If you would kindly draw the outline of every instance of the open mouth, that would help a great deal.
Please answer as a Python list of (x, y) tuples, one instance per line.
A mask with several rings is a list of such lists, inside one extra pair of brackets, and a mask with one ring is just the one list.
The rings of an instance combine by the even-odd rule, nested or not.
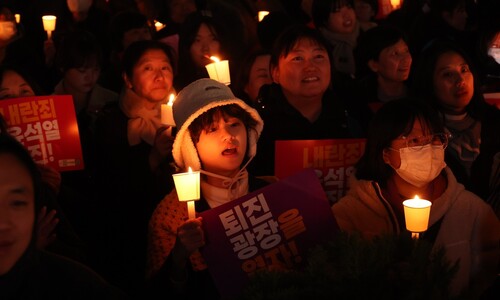
[(225, 149), (222, 153), (222, 155), (233, 155), (237, 153), (237, 148), (229, 148)]

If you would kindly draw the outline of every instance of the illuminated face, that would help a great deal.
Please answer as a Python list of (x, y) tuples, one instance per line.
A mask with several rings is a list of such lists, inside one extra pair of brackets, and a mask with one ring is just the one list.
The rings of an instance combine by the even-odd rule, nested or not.
[(15, 98), (22, 97), (34, 96), (35, 94), (33, 90), (29, 84), (17, 73), (12, 71), (6, 71), (4, 74), (3, 79), (0, 85), (0, 100), (5, 99)]
[(34, 209), (34, 189), (31, 177), (28, 171), (13, 154), (0, 154), (0, 276), (8, 273), (23, 254), (29, 246), (32, 236), (35, 217)]
[(67, 91), (71, 93), (73, 91), (80, 93), (89, 93), (93, 88), (97, 82), (100, 74), (100, 67), (96, 65), (94, 66), (86, 66), (79, 68), (71, 68), (67, 70), (64, 74), (64, 85)]
[(437, 61), (433, 76), (435, 95), (438, 99), (442, 107), (449, 113), (461, 113), (470, 102), (473, 96), (474, 90), (474, 79), (468, 65), (462, 56), (454, 52), (449, 52), (441, 55)]
[(257, 56), (250, 70), (249, 79), (247, 84), (244, 89), (252, 101), (256, 101), (260, 89), (262, 85), (267, 84), (271, 84), (272, 82), (269, 69), (270, 55), (263, 55)]
[(408, 79), (412, 62), (412, 58), (407, 45), (403, 40), (399, 40), (397, 43), (382, 50), (377, 61), (371, 60), (369, 63), (370, 68), (383, 79), (387, 81), (398, 82), (402, 82)]
[(239, 119), (234, 117), (225, 116), (220, 117), (218, 121), (214, 121), (212, 125), (207, 129), (202, 131), (200, 135), (199, 141), (195, 144), (204, 170), (210, 172), (228, 177), (232, 177), (238, 172), (245, 157), (247, 146), (247, 129), (243, 122)]
[(278, 66), (273, 68), (272, 73), (273, 80), (281, 86), (286, 97), (313, 97), (322, 96), (329, 86), (331, 77), (330, 61), (326, 49), (309, 39), (300, 39), (287, 55), (279, 57)]
[(197, 34), (193, 43), (190, 48), (190, 53), (192, 58), (195, 65), (201, 68), (208, 64), (214, 62), (208, 58), (211, 56), (216, 56), (220, 59), (219, 55), (220, 51), (220, 43), (216, 36), (210, 29), (206, 24), (201, 24)]
[(173, 77), (173, 71), (169, 60), (166, 54), (161, 50), (157, 49), (153, 49), (145, 52), (133, 68), (133, 73), (132, 78), (128, 78), (125, 74), (125, 80), (127, 87), (132, 89), (136, 94), (152, 103), (156, 103), (165, 100), (171, 89)]
[(352, 7), (346, 5), (339, 8), (336, 12), (331, 12), (328, 20), (326, 26), (327, 29), (335, 33), (349, 34), (353, 32), (355, 28), (356, 22), (357, 22), (355, 13)]

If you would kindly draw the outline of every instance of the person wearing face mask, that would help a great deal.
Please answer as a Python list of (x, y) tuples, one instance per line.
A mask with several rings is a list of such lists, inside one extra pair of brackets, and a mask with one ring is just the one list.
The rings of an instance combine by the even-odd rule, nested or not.
[(433, 244), (434, 249), (444, 248), (446, 257), (451, 264), (458, 262), (458, 269), (449, 286), (449, 295), (453, 297), (461, 295), (468, 299), (476, 299), (494, 282), (499, 260), (500, 250), (498, 242), (500, 238), (500, 223), (490, 207), (478, 197), (464, 188), (457, 180), (444, 161), (444, 152), (448, 144), (448, 138), (436, 111), (418, 98), (405, 98), (392, 101), (384, 105), (373, 118), (368, 134), (365, 152), (356, 165), (355, 175), (351, 178), (349, 193), (332, 206), (332, 211), (341, 230), (351, 233), (360, 233), (364, 238), (369, 239), (385, 235), (411, 234), (405, 228), (404, 210), (402, 202), (417, 195), (432, 202), (427, 232), (421, 233), (421, 238)]

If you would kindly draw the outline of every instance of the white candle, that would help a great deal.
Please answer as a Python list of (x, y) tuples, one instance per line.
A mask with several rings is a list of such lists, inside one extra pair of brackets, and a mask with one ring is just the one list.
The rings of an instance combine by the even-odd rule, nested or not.
[(172, 175), (173, 177), (179, 201), (183, 202), (187, 202), (188, 213), (189, 219), (195, 218), (195, 207), (194, 202), (200, 199), (200, 171), (194, 171), (189, 167), (188, 172), (175, 174)]
[(269, 14), (269, 11), (259, 11), (258, 14), (258, 21), (261, 22), (264, 18), (266, 16)]
[(428, 200), (420, 199), (416, 195), (414, 199), (410, 199), (403, 201), (406, 227), (408, 231), (412, 232), (412, 237), (418, 238), (420, 232), (425, 232), (428, 228), (429, 216), (432, 203)]
[(44, 29), (47, 33), (48, 37), (49, 40), (51, 37), (52, 32), (55, 30), (56, 22), (57, 17), (53, 15), (44, 15), (46, 16), (42, 16), (43, 25)]
[(154, 23), (156, 31), (159, 31), (165, 27), (166, 26), (162, 23), (158, 21), (154, 21), (156, 22)]
[(167, 104), (161, 104), (161, 123), (165, 125), (171, 126), (175, 126), (175, 122), (173, 118), (173, 113), (172, 108), (175, 97), (174, 94), (171, 94), (169, 100)]
[(15, 14), (15, 19), (17, 24), (18, 23), (19, 24), (21, 19), (21, 15), (19, 14)]
[(390, 0), (391, 6), (392, 4), (393, 9), (395, 9), (399, 8), (401, 1), (402, 0)]
[(213, 56), (209, 58), (215, 62), (206, 65), (206, 68), (209, 74), (209, 77), (214, 80), (218, 81), (226, 85), (228, 85), (231, 83), (229, 67), (229, 63), (228, 60), (226, 60), (220, 61), (217, 57)]

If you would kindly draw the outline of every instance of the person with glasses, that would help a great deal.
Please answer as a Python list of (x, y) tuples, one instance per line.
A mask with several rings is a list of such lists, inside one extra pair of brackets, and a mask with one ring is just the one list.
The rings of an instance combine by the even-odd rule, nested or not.
[(458, 262), (458, 269), (449, 286), (449, 292), (452, 297), (465, 293), (476, 299), (492, 284), (499, 259), (500, 224), (491, 207), (474, 194), (468, 191), (459, 183), (444, 161), (444, 152), (448, 144), (448, 135), (444, 134), (444, 128), (435, 110), (421, 100), (414, 98), (404, 98), (386, 103), (374, 116), (368, 133), (365, 152), (356, 165), (355, 176), (351, 176), (350, 189), (347, 194), (331, 207), (340, 229), (349, 233), (360, 233), (365, 239), (371, 239), (377, 236), (411, 234), (406, 230), (405, 223), (403, 201), (417, 196), (432, 202), (427, 232), (421, 233), (421, 238), (430, 241), (435, 249), (445, 248), (446, 257), (451, 264)]

